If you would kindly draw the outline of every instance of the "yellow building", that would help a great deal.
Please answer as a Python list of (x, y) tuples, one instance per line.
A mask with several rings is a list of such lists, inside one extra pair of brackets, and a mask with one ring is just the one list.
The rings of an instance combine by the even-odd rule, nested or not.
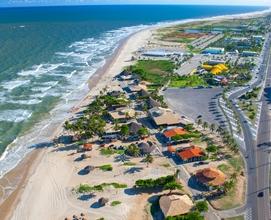
[(202, 65), (202, 68), (206, 70), (211, 72), (214, 75), (218, 75), (222, 73), (223, 72), (224, 72), (228, 71), (228, 67), (224, 64), (218, 64), (214, 66), (208, 65)]

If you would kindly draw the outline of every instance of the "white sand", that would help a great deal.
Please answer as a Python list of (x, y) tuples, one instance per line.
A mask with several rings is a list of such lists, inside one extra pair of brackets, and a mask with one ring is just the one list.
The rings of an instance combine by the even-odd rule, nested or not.
[[(19, 202), (13, 214), (12, 219), (21, 220), (29, 220), (36, 219), (43, 220), (53, 219), (51, 220), (60, 219), (64, 219), (64, 215), (72, 210), (72, 213), (86, 212), (87, 208), (81, 208), (80, 204), (75, 204), (78, 202), (70, 202), (68, 195), (70, 192), (71, 187), (75, 186), (73, 178), (79, 178), (78, 175), (74, 176), (74, 164), (75, 162), (67, 160), (67, 152), (55, 153), (57, 152), (51, 152), (52, 149), (48, 149), (44, 154), (34, 173), (30, 178), (22, 194)], [(119, 51), (117, 55), (106, 69), (101, 80), (99, 82), (89, 93), (88, 98), (94, 95), (97, 95), (101, 89), (110, 84), (114, 76), (121, 72), (123, 68), (131, 63), (132, 53), (138, 50), (146, 41), (151, 35), (150, 29), (141, 31), (133, 35), (127, 40)]]
[[(52, 149), (46, 149), (43, 156), (36, 167), (35, 171), (29, 180), (22, 193), (20, 200), (14, 210), (11, 219), (16, 220), (49, 220), (64, 219), (64, 216), (75, 214), (79, 215), (81, 212), (88, 213), (90, 219), (96, 219), (99, 217), (105, 217), (105, 219), (134, 219), (132, 215), (136, 214), (141, 215), (144, 205), (138, 206), (136, 205), (146, 198), (138, 196), (130, 197), (123, 193), (115, 190), (99, 195), (108, 197), (111, 199), (120, 199), (124, 202), (118, 207), (107, 207), (100, 209), (96, 209), (90, 208), (91, 203), (78, 200), (75, 195), (71, 194), (71, 189), (81, 182), (88, 182), (94, 184), (113, 181), (127, 183), (130, 187), (134, 181), (133, 176), (121, 177), (115, 177), (112, 175), (124, 172), (122, 168), (115, 164), (116, 171), (109, 174), (105, 174), (100, 171), (96, 171), (92, 174), (85, 176), (79, 176), (77, 173), (79, 169), (89, 164), (100, 165), (113, 162), (111, 158), (105, 158), (98, 155), (97, 152), (91, 152), (93, 158), (88, 160), (88, 162), (74, 162), (74, 157), (69, 157), (66, 155), (70, 152), (65, 151), (59, 152), (52, 152)], [(110, 84), (112, 78), (116, 75), (126, 66), (132, 63), (130, 60), (133, 52), (143, 46), (151, 35), (151, 30), (147, 29), (139, 32), (133, 35), (127, 40), (109, 66), (106, 68), (102, 78), (97, 85), (89, 93), (88, 100), (93, 95), (98, 94), (101, 89)], [(151, 177), (167, 173), (167, 169), (160, 167), (156, 164), (149, 168), (144, 168), (144, 172), (138, 174), (140, 178), (147, 177)], [(135, 219), (141, 219), (138, 215)], [(137, 211), (137, 208), (142, 209)]]

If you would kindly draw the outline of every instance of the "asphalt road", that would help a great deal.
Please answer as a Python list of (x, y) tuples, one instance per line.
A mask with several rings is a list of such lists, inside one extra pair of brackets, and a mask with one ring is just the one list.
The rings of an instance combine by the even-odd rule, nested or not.
[[(240, 119), (243, 130), (246, 148), (246, 152), (242, 153), (247, 156), (246, 158), (248, 174), (248, 190), (246, 208), (252, 210), (252, 220), (270, 220), (270, 210), (269, 187), (269, 175), (270, 171), (269, 156), (269, 150), (271, 146), (271, 132), (270, 128), (271, 110), (271, 89), (270, 85), (271, 81), (271, 65), (270, 58), (271, 54), (270, 47), (270, 38), (263, 57), (263, 64), (260, 68), (259, 74), (257, 80), (249, 86), (230, 95), (229, 99), (234, 103), (233, 109), (237, 114)], [(237, 108), (235, 104), (235, 99), (248, 91), (252, 88), (260, 86), (265, 77), (266, 75), (266, 81), (264, 91), (260, 102), (262, 102), (262, 107), (258, 129), (258, 135), (255, 141), (251, 132), (251, 129), (240, 109)]]

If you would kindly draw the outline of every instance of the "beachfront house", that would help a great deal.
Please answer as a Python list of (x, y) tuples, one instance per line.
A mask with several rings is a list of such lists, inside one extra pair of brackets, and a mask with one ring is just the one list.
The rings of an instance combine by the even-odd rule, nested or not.
[(157, 126), (174, 126), (181, 125), (185, 122), (183, 122), (178, 114), (170, 109), (159, 107), (155, 107), (149, 110), (149, 116), (156, 127)]
[(210, 168), (206, 168), (199, 170), (195, 173), (195, 177), (198, 183), (202, 186), (208, 189), (208, 190), (212, 190), (214, 187), (218, 187), (223, 186), (226, 181), (226, 175), (218, 169), (209, 167)]
[(165, 218), (171, 216), (173, 216), (172, 217), (186, 214), (191, 211), (193, 207), (193, 203), (191, 199), (186, 195), (178, 195), (172, 194), (170, 195), (164, 195), (160, 197), (159, 202), (160, 207), (163, 213)]
[(178, 151), (177, 154), (182, 161), (184, 163), (186, 163), (198, 161), (204, 160), (203, 159), (205, 155), (204, 151), (200, 147), (196, 146), (192, 146), (190, 147), (184, 148)]

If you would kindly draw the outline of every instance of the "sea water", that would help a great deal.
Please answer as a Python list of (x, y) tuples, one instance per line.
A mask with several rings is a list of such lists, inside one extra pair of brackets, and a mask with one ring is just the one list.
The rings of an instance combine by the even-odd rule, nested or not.
[(88, 92), (87, 80), (100, 67), (104, 65), (106, 60), (118, 46), (120, 41), (135, 32), (156, 23), (190, 19), (194, 19), (224, 15), (245, 13), (263, 10), (266, 8), (260, 7), (199, 6), (155, 6), (85, 6), (51, 7), (7, 8), (0, 8), (0, 156), (0, 176), (15, 166), (32, 148), (45, 146), (50, 136), (48, 126), (57, 127), (68, 113), (70, 108)]

